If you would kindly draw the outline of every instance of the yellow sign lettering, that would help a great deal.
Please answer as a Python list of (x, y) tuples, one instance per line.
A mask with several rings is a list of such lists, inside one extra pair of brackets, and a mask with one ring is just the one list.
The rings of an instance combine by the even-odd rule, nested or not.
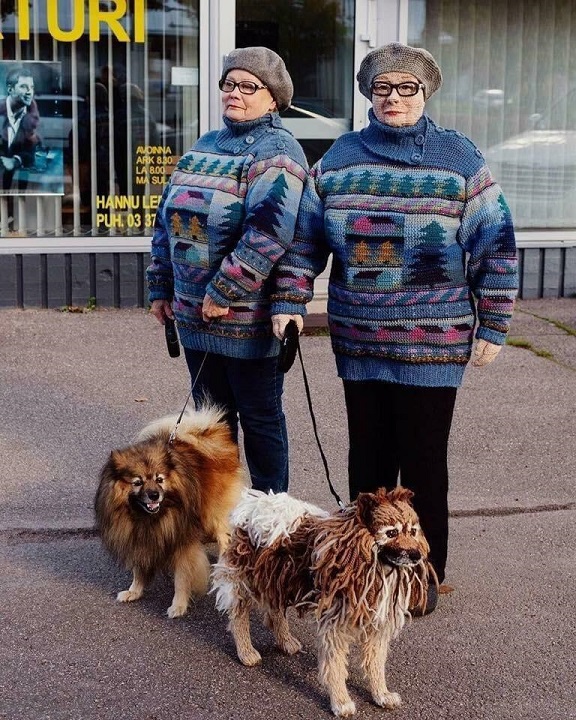
[(115, 0), (115, 10), (101, 10), (99, 0), (89, 0), (89, 32), (90, 40), (97, 41), (100, 39), (100, 22), (106, 23), (109, 26), (110, 30), (120, 42), (130, 42), (130, 38), (119, 21), (126, 14), (127, 6), (126, 0)]
[(145, 42), (145, 0), (134, 0), (134, 41), (142, 43)]
[(64, 42), (72, 42), (78, 40), (84, 33), (84, 4), (83, 0), (73, 0), (73, 6), (72, 10), (73, 18), (73, 27), (69, 30), (62, 30), (59, 25), (58, 20), (58, 4), (57, 0), (47, 0), (47, 14), (48, 30), (51, 36), (56, 40)]
[(17, 6), (19, 22), (19, 40), (30, 40), (30, 21), (28, 0), (18, 0)]
[[(132, 41), (139, 43), (146, 42), (146, 0), (132, 0), (132, 15), (128, 18), (128, 0), (111, 0), (109, 8), (103, 7), (100, 0), (66, 0), (66, 8), (70, 10), (72, 17), (72, 28), (62, 29), (59, 23), (59, 8), (61, 0), (44, 0), (46, 7), (47, 28), (51, 37), (60, 42), (76, 42), (85, 32), (85, 6), (88, 5), (89, 40), (96, 42), (100, 40), (102, 23), (109, 27), (109, 31), (119, 42), (130, 42), (131, 38), (120, 20), (126, 20), (126, 25), (132, 33)], [(17, 24), (17, 40), (22, 41), (30, 41), (30, 11), (31, 3), (27, 0), (16, 0), (15, 13)], [(5, 35), (0, 31), (0, 40), (5, 39)], [(37, 27), (34, 32), (39, 32)]]

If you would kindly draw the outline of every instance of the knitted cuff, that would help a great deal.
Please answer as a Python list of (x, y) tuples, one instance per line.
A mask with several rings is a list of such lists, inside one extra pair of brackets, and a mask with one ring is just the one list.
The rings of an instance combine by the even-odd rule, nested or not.
[(498, 345), (504, 345), (506, 341), (507, 332), (498, 331), (491, 328), (483, 327), (485, 326), (480, 325), (476, 332), (476, 339), (483, 339), (491, 343)]

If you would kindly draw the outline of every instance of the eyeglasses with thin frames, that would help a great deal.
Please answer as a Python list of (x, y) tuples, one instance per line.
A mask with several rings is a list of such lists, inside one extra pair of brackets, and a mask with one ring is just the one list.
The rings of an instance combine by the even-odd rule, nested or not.
[(234, 91), (237, 86), (241, 94), (247, 95), (251, 95), (255, 94), (257, 90), (267, 89), (267, 86), (263, 85), (258, 85), (251, 81), (243, 81), (235, 82), (229, 79), (221, 79), (219, 82), (219, 87), (221, 91), (229, 93)]
[(378, 96), (386, 97), (390, 96), (393, 90), (395, 89), (400, 97), (410, 97), (416, 95), (424, 86), (422, 83), (406, 82), (395, 84), (383, 81), (374, 81), (371, 87), (372, 93)]

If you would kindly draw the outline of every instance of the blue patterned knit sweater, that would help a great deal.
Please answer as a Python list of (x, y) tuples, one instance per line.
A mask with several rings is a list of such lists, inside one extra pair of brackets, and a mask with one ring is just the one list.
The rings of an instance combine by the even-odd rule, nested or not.
[[(163, 299), (172, 300), (181, 342), (184, 347), (240, 358), (255, 358), (278, 355), (279, 343), (272, 335), (269, 309), (270, 273), (292, 240), (299, 205), (308, 167), (301, 146), (283, 126), (278, 113), (272, 113), (253, 121), (233, 122), (225, 118), (223, 130), (206, 133), (179, 161), (164, 192), (157, 212), (151, 252), (152, 256), (147, 272), (150, 300)], [(203, 322), (201, 310), (205, 292), (219, 305), (229, 308), (228, 315), (209, 323)]]
[(425, 115), (413, 127), (395, 128), (379, 123), (371, 109), (369, 127), (340, 137), (313, 169), (303, 195), (294, 242), (278, 266), (272, 313), (303, 313), (313, 293), (313, 282), (332, 256), (328, 306), (329, 325), (339, 376), (349, 380), (381, 380), (419, 386), (459, 386), (469, 357), (476, 323), (476, 336), (496, 344), (503, 344), (508, 330), (517, 288), (517, 256), (510, 212), (478, 149), (460, 133), (441, 128)]

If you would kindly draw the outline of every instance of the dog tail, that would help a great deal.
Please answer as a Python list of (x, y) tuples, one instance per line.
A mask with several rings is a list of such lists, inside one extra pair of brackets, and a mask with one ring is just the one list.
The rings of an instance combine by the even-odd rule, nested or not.
[[(188, 434), (200, 436), (210, 432), (217, 426), (224, 422), (225, 414), (225, 409), (215, 404), (205, 403), (196, 410), (187, 410), (178, 425), (177, 436)], [(153, 421), (143, 428), (135, 438), (136, 442), (145, 441), (158, 436), (169, 436), (176, 427), (178, 422), (179, 414), (172, 414)]]
[(239, 575), (239, 570), (230, 565), (222, 555), (218, 562), (213, 566), (211, 574), (211, 583), (210, 594), (216, 594), (215, 602), (216, 610), (223, 613), (228, 613), (236, 605), (239, 594), (239, 586), (241, 582)]

